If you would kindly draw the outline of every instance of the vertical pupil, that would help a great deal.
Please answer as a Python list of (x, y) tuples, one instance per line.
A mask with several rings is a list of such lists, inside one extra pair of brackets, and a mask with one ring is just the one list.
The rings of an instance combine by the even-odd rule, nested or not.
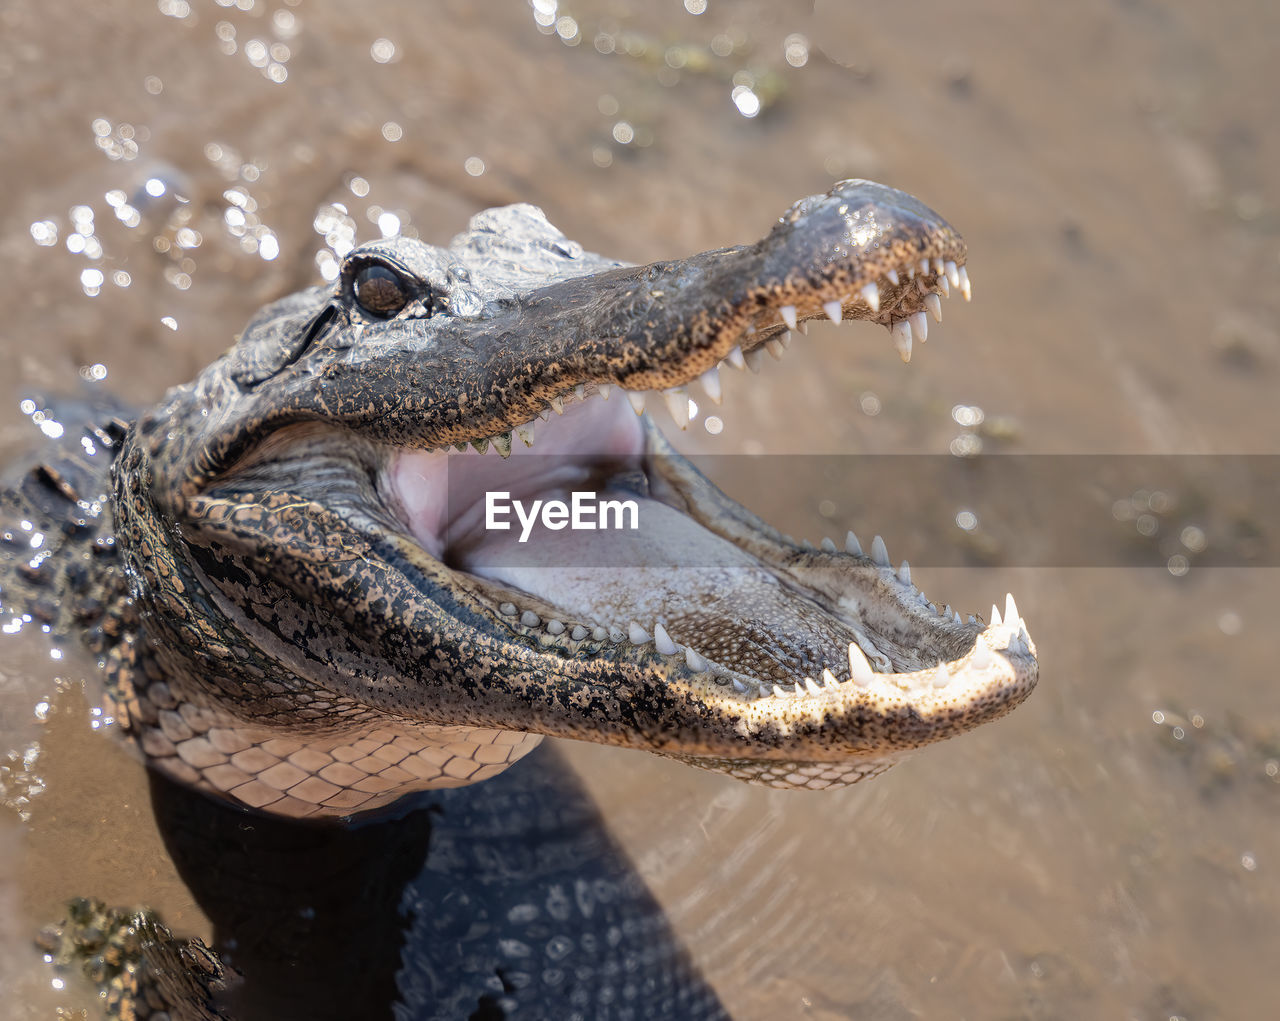
[(398, 276), (386, 267), (374, 265), (362, 268), (357, 276), (355, 290), (357, 299), (366, 310), (375, 314), (384, 316), (394, 314), (404, 307), (407, 301), (406, 292)]

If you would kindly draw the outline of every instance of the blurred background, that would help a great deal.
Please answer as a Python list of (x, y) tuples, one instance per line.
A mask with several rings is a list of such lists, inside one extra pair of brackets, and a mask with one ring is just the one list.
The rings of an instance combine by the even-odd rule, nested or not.
[[(1254, 0), (1094, 0), (1049, 4), (579, 0), (330, 4), (301, 0), (104, 0), (93, 5), (0, 1), (0, 353), (0, 448), (7, 463), (40, 448), (41, 428), (24, 399), (100, 386), (143, 406), (217, 356), (263, 302), (331, 275), (350, 244), (403, 230), (443, 243), (484, 207), (528, 200), (585, 247), (637, 263), (760, 238), (792, 201), (846, 177), (871, 177), (919, 195), (967, 236), (975, 300), (946, 303), (946, 320), (904, 366), (879, 328), (817, 326), (757, 377), (730, 375), (711, 431), (705, 406), (678, 443), (689, 451), (725, 454), (1276, 454), (1280, 432), (1280, 130), (1279, 7)], [(1275, 506), (1237, 506), (1230, 491), (1196, 504), (1137, 479), (1097, 496), (1115, 534), (1156, 550), (1152, 568), (1031, 568), (1003, 555), (943, 492), (902, 497), (937, 502), (942, 538), (983, 551), (968, 567), (916, 571), (929, 596), (975, 613), (1012, 590), (1040, 650), (1041, 687), (1011, 718), (920, 754), (866, 786), (814, 795), (757, 789), (641, 754), (577, 745), (566, 750), (691, 953), (735, 1017), (1220, 1019), (1271, 1016), (1280, 991), (1280, 703), (1274, 623), (1280, 579), (1274, 567), (1198, 567), (1210, 544), (1199, 516), (1227, 507), (1247, 533), (1274, 520)], [(180, 935), (210, 937), (209, 923), (174, 873), (152, 819), (143, 771), (127, 748), (103, 736), (93, 661), (26, 628), (0, 637), (0, 976), (10, 1017), (50, 1017), (53, 1005), (83, 1006), (82, 991), (55, 989), (28, 940), (74, 894), (155, 906)], [(883, 534), (893, 556), (912, 558), (912, 531), (828, 492), (776, 492), (754, 457), (720, 458), (722, 485), (794, 535)]]

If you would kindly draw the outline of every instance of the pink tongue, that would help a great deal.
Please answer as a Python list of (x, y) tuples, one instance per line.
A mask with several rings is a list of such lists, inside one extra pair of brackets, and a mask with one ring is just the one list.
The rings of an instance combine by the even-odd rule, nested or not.
[[(567, 621), (618, 627), (625, 633), (634, 621), (652, 637), (655, 621), (663, 621), (670, 639), (751, 677), (782, 683), (793, 682), (798, 673), (819, 676), (823, 666), (844, 665), (844, 651), (857, 636), (843, 623), (783, 586), (751, 557), (663, 503), (618, 489), (600, 491), (599, 500), (636, 500), (639, 530), (553, 530), (535, 524), (522, 544), (518, 520), (510, 531), (487, 531), (474, 542), (449, 552), (466, 572), (539, 597)], [(568, 500), (567, 492), (539, 494), (544, 498)]]
[[(536, 521), (522, 543), (523, 526), (513, 512), (509, 517), (512, 527), (509, 531), (487, 530), (449, 551), (458, 566), (469, 573), (534, 594), (569, 615), (599, 623), (627, 625), (633, 619), (650, 629), (655, 619), (675, 620), (704, 613), (732, 592), (734, 601), (769, 616), (770, 608), (779, 609), (785, 597), (775, 579), (747, 555), (665, 504), (621, 489), (605, 489), (598, 494), (598, 500), (635, 501), (639, 529), (553, 530)], [(538, 493), (541, 499), (570, 500), (568, 490)]]

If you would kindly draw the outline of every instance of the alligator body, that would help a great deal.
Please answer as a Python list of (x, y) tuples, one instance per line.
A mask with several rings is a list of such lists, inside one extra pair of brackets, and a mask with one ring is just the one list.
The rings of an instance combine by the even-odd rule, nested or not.
[[(680, 420), (685, 385), (698, 378), (718, 396), (718, 365), (750, 358), (810, 317), (884, 323), (906, 353), (944, 291), (968, 288), (964, 242), (941, 218), (908, 195), (866, 182), (849, 182), (795, 205), (760, 243), (637, 268), (585, 253), (527, 205), (484, 212), (446, 249), (399, 237), (349, 252), (336, 287), (317, 287), (266, 306), (226, 355), (131, 424), (119, 417), (76, 448), (79, 479), (51, 465), (39, 470), (103, 551), (72, 574), (102, 591), (98, 641), (114, 690), (151, 762), (177, 780), (276, 814), (346, 816), (380, 807), (413, 790), (467, 784), (494, 776), (548, 735), (643, 748), (761, 783), (818, 788), (879, 773), (906, 751), (1003, 715), (1033, 687), (1037, 661), (1015, 608), (987, 626), (930, 604), (876, 542), (866, 555), (851, 533), (845, 550), (796, 546), (709, 485), (628, 402), (646, 390), (663, 389)], [(645, 525), (638, 534), (539, 531), (528, 544), (484, 526), (488, 492), (547, 499), (577, 491), (632, 498)], [(26, 575), (56, 574), (68, 565), (45, 552)]]
[[(267, 305), (222, 358), (137, 419), (119, 408), (64, 436), (57, 454), (4, 494), (3, 613), (27, 612), (59, 633), (81, 632), (103, 660), (119, 714), (155, 769), (177, 783), (242, 807), (291, 818), (347, 818), (385, 808), (411, 792), (470, 785), (498, 775), (548, 735), (645, 749), (761, 784), (816, 789), (873, 777), (910, 750), (1004, 715), (1030, 692), (1038, 675), (1034, 648), (1012, 600), (986, 624), (929, 602), (880, 542), (798, 546), (727, 498), (670, 448), (643, 406), (644, 391), (660, 391), (678, 425), (687, 425), (687, 385), (696, 380), (718, 402), (720, 365), (744, 368), (814, 318), (883, 324), (905, 360), (950, 291), (969, 292), (964, 241), (944, 220), (909, 195), (857, 180), (793, 205), (761, 242), (635, 268), (581, 250), (529, 205), (486, 211), (444, 249), (403, 237), (371, 243), (347, 253), (338, 281)], [(528, 535), (489, 528), (487, 493), (546, 502), (584, 492), (638, 508), (639, 529), (574, 533), (544, 523)]]

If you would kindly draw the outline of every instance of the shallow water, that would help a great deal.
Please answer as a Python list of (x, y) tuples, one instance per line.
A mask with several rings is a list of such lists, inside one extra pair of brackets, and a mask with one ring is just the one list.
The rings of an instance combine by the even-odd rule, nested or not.
[[(698, 17), (673, 4), (563, 4), (560, 35), (542, 33), (526, 3), (331, 5), (116, 0), (76, 9), (18, 1), (0, 9), (0, 169), (2, 173), (0, 442), (14, 457), (40, 443), (21, 399), (100, 385), (144, 405), (212, 359), (262, 302), (320, 277), (328, 233), (374, 237), (394, 219), (429, 239), (448, 239), (479, 207), (530, 200), (585, 247), (640, 262), (755, 239), (791, 201), (847, 176), (871, 176), (920, 195), (966, 234), (975, 290), (904, 367), (879, 329), (817, 327), (758, 377), (727, 377), (723, 433), (692, 427), (682, 446), (712, 453), (946, 453), (952, 449), (1041, 454), (1277, 453), (1280, 258), (1275, 5), (1084, 1), (1007, 14), (1003, 6), (904, 1), (874, 15), (839, 3), (713, 3)], [(575, 745), (566, 752), (734, 1017), (1027, 1017), (1224, 1018), (1266, 1016), (1280, 991), (1273, 964), (1280, 941), (1280, 702), (1270, 618), (1280, 587), (1274, 567), (1202, 568), (1187, 545), (1189, 570), (994, 566), (915, 569), (924, 590), (970, 612), (1013, 590), (1040, 649), (1041, 687), (1009, 719), (914, 757), (872, 784), (822, 795), (761, 790), (639, 754)], [(0, 996), (17, 1017), (45, 1017), (81, 993), (55, 989), (27, 940), (73, 894), (155, 906), (181, 935), (211, 935), (158, 837), (143, 772), (128, 750), (93, 730), (94, 665), (71, 648), (58, 661), (31, 628), (0, 638), (0, 738), (13, 759), (3, 795), (30, 801), (0, 813)], [(913, 537), (894, 517), (863, 520), (821, 491), (788, 501), (744, 460), (720, 479), (787, 532), (882, 532), (894, 554), (911, 556)], [(1125, 491), (1136, 511), (1118, 529), (1194, 527), (1193, 511)], [(749, 119), (731, 99), (735, 73), (749, 70), (762, 111)]]

